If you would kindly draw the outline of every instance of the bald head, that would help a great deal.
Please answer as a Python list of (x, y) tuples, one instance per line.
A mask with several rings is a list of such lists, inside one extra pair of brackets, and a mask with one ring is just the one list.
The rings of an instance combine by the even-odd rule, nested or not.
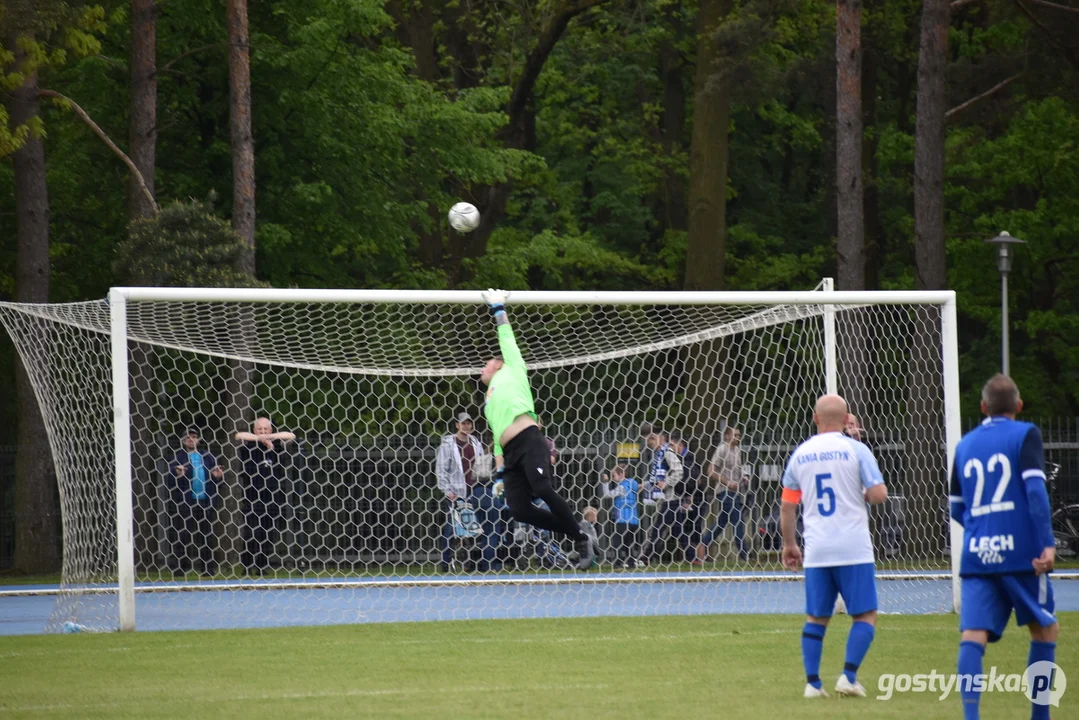
[(1022, 410), (1023, 405), (1018, 388), (1014, 381), (1008, 376), (999, 373), (990, 378), (983, 387), (981, 401), (981, 411), (988, 416), (1004, 416), (1013, 417)]
[(838, 395), (832, 394), (826, 394), (819, 398), (814, 409), (814, 422), (821, 433), (827, 432), (842, 431), (846, 424), (848, 410), (846, 401)]

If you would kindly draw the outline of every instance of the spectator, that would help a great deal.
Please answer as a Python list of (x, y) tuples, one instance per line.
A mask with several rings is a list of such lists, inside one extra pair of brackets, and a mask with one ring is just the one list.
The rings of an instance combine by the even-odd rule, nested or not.
[(591, 538), (592, 542), (592, 549), (597, 559), (597, 564), (601, 556), (600, 551), (600, 546), (598, 534), (598, 509), (588, 505), (582, 512), (582, 519), (580, 526), (583, 532)]
[[(902, 508), (902, 496), (891, 496), (877, 511), (876, 539), (880, 546), (879, 553), (890, 558), (901, 554), (904, 537), (905, 518)], [(848, 412), (844, 425), (843, 434), (867, 446), (872, 450), (867, 431), (862, 424), (858, 416)]]
[(614, 568), (636, 567), (636, 559), (640, 550), (640, 520), (638, 512), (638, 496), (639, 484), (635, 479), (626, 477), (626, 465), (619, 464), (614, 467), (610, 475), (603, 474), (600, 485), (600, 497), (612, 499), (614, 524), (612, 544), (615, 552)]
[(866, 439), (864, 431), (859, 418), (855, 414), (848, 413), (845, 423), (844, 430), (844, 434), (855, 440), (866, 444)]
[(249, 572), (260, 575), (270, 569), (270, 560), (283, 525), (283, 513), (286, 500), (283, 484), (287, 463), (291, 460), (286, 452), (286, 445), (296, 440), (296, 436), (290, 432), (274, 432), (270, 420), (264, 416), (255, 420), (252, 432), (240, 431), (233, 436), (240, 443), (239, 456), (243, 466), (245, 498), (244, 508), (245, 522), (248, 534), (245, 551), (241, 555), (241, 562)]
[[(505, 531), (501, 516), (504, 505), (501, 499), (496, 498), (489, 485), (490, 475), (480, 469), (490, 467), (490, 461), (481, 442), (474, 434), (474, 421), (468, 412), (461, 412), (456, 417), (456, 433), (444, 436), (437, 451), (435, 469), (437, 485), (444, 494), (448, 503), (454, 503), (460, 498), (470, 502), (484, 534), (480, 539), (481, 557), (478, 567), (481, 571), (500, 568), (500, 562), (496, 556), (499, 545), (499, 538)], [(451, 568), (454, 553), (452, 548), (453, 528), (450, 520), (443, 532), (441, 570), (447, 573)]]
[[(548, 447), (552, 470), (553, 471), (556, 465), (558, 457), (557, 447), (553, 439), (548, 434), (544, 433), (544, 438)], [(542, 431), (544, 427), (544, 424), (541, 417), (537, 416), (536, 420), (538, 428)]]
[(646, 565), (650, 562), (657, 540), (664, 529), (676, 527), (678, 506), (677, 491), (684, 472), (680, 456), (670, 446), (668, 433), (646, 422), (641, 428), (647, 447), (653, 452), (647, 488), (646, 503), (649, 499), (656, 504), (655, 519), (640, 559), (641, 565)]
[(213, 576), (217, 569), (214, 557), (214, 524), (219, 501), (218, 484), (224, 474), (213, 453), (199, 450), (200, 434), (197, 428), (188, 428), (182, 437), (182, 446), (169, 464), (166, 483), (169, 493), (169, 511), (173, 549), (169, 556), (169, 564), (174, 576), (181, 576), (194, 568), (194, 560), (200, 561), (202, 574)]
[(732, 425), (727, 427), (724, 433), (724, 442), (717, 446), (705, 470), (705, 477), (710, 481), (717, 482), (717, 491), (720, 502), (720, 507), (716, 522), (704, 535), (697, 550), (697, 556), (702, 560), (706, 559), (708, 547), (716, 536), (730, 524), (734, 529), (735, 540), (740, 560), (745, 561), (749, 560), (745, 537), (745, 495), (748, 489), (749, 476), (743, 463), (741, 448), (741, 431)]
[(686, 560), (695, 565), (703, 565), (703, 558), (697, 556), (698, 545), (701, 541), (701, 510), (705, 503), (707, 481), (701, 478), (696, 461), (680, 431), (675, 430), (670, 433), (670, 447), (678, 455), (683, 465), (683, 474), (679, 502), (672, 532), (678, 538), (680, 546), (684, 549)]

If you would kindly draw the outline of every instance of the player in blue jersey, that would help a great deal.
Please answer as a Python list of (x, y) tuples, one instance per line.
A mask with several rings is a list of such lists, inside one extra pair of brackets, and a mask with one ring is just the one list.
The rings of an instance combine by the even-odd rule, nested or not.
[[(873, 547), (865, 503), (881, 504), (887, 499), (887, 490), (876, 459), (866, 445), (843, 434), (848, 414), (847, 404), (840, 396), (829, 394), (818, 399), (812, 418), (819, 432), (799, 446), (790, 457), (782, 481), (781, 523), (783, 540), (782, 559), (784, 566), (793, 570), (805, 564), (806, 621), (802, 634), (802, 648), (806, 679), (804, 698), (827, 697), (819, 673), (824, 637), (838, 597), (842, 597), (853, 621), (846, 648), (844, 670), (834, 686), (839, 695), (865, 697), (865, 688), (857, 681), (856, 674), (873, 641), (878, 610)], [(796, 538), (796, 522), (799, 503), (802, 509), (805, 551), (804, 562)]]
[[(1024, 406), (1013, 379), (997, 373), (982, 389), (981, 409), (986, 419), (960, 441), (955, 452), (950, 481), (951, 517), (964, 526), (961, 566), (961, 640), (957, 662), (965, 719), (978, 718), (982, 684), (974, 680), (982, 671), (986, 643), (999, 640), (1014, 609), (1018, 625), (1027, 625), (1031, 635), (1028, 664), (1054, 661), (1058, 631), (1052, 587), (1048, 575), (1054, 567), (1055, 549), (1045, 477), (1041, 432), (1035, 425), (1014, 419)], [(1053, 680), (1049, 675), (1031, 678), (1032, 720), (1049, 718), (1048, 698)]]

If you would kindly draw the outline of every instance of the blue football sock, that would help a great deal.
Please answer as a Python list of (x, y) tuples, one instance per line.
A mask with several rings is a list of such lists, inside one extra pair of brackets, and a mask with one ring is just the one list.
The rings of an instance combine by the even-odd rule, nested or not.
[[(1055, 662), (1055, 654), (1056, 642), (1031, 641), (1028, 659), (1028, 666), (1038, 662)], [(1050, 717), (1048, 704), (1038, 704), (1032, 702), (1032, 709), (1031, 716), (1032, 720), (1048, 720)], [(1049, 685), (1043, 689), (1036, 685), (1034, 690), (1038, 690), (1047, 697), (1053, 683), (1053, 678), (1049, 678)]]
[(985, 647), (979, 643), (971, 641), (962, 641), (959, 648), (958, 663), (958, 673), (960, 677), (960, 688), (965, 720), (979, 720), (979, 710), (980, 692), (975, 688), (973, 679), (983, 671), (983, 657), (985, 653)]
[(847, 642), (845, 660), (844, 674), (849, 682), (855, 683), (857, 671), (869, 649), (874, 638), (875, 628), (872, 624), (866, 622), (858, 621), (853, 623)]
[(808, 683), (819, 690), (823, 686), (820, 679), (819, 674), (823, 645), (823, 640), (826, 630), (826, 626), (808, 622), (804, 625), (801, 644), (805, 671)]

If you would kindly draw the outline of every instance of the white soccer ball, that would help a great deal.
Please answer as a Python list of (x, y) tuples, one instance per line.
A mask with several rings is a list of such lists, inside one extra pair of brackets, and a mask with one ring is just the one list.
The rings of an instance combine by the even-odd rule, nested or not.
[(480, 214), (477, 208), (472, 204), (465, 202), (458, 202), (449, 211), (448, 216), (449, 224), (457, 231), (463, 233), (467, 233), (476, 229), (480, 223)]

